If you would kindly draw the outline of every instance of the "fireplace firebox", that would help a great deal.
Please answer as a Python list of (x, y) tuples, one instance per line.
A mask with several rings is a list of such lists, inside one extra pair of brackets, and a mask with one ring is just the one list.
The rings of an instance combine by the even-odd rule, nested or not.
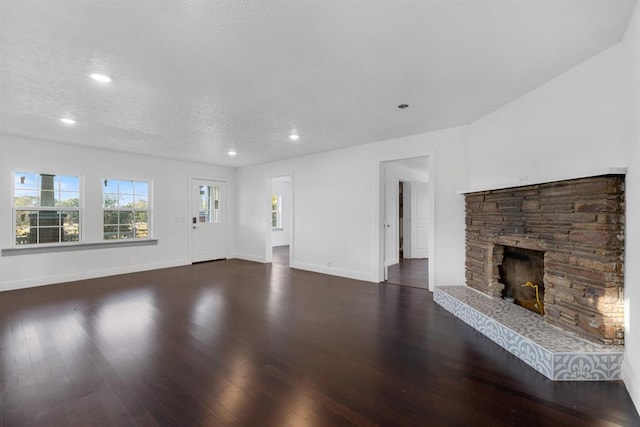
[(493, 252), (502, 257), (502, 261), (498, 268), (500, 277), (499, 282), (505, 285), (502, 291), (502, 298), (510, 301), (540, 315), (544, 315), (544, 285), (543, 281), (544, 273), (544, 252), (508, 246), (496, 245)]

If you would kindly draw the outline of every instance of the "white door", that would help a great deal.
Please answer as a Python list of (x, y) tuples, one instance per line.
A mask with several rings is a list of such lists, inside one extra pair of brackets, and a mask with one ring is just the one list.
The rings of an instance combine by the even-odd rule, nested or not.
[(399, 262), (398, 257), (399, 248), (398, 247), (398, 228), (397, 224), (398, 214), (398, 178), (391, 172), (388, 163), (385, 167), (385, 184), (384, 199), (384, 224), (385, 254), (384, 258), (385, 278), (386, 280), (386, 267), (393, 265)]
[(403, 254), (403, 258), (412, 258), (412, 220), (411, 220), (413, 212), (412, 213), (411, 181), (402, 181), (403, 189), (402, 196), (403, 210), (402, 226)]
[(226, 258), (226, 210), (226, 182), (197, 179), (192, 179), (192, 216), (191, 220), (192, 240), (192, 262), (199, 262)]
[(429, 222), (428, 183), (424, 182), (413, 182), (411, 195), (412, 199), (411, 208), (412, 206), (412, 225), (411, 229), (412, 237), (412, 246), (411, 250), (412, 258), (429, 258)]

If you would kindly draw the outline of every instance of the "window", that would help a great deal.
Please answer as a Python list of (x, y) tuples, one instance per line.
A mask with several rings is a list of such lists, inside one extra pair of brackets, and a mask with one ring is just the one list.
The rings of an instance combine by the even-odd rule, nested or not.
[(199, 204), (199, 217), (198, 222), (213, 223), (221, 223), (220, 210), (220, 198), (221, 194), (219, 186), (199, 186), (200, 201)]
[(149, 225), (150, 203), (149, 182), (143, 181), (105, 179), (103, 191), (103, 240), (124, 239), (144, 239), (149, 237)]
[(272, 194), (272, 229), (282, 229), (281, 216), (281, 195), (277, 194)]
[(15, 245), (71, 242), (78, 242), (80, 238), (80, 185), (78, 176), (66, 176), (28, 172), (16, 172), (14, 178), (14, 196), (13, 209), (14, 213)]

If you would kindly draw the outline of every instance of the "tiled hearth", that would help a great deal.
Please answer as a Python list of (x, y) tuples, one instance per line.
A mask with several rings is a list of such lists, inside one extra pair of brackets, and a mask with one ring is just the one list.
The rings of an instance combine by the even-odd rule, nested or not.
[(621, 380), (621, 369), (623, 358), (623, 346), (606, 346), (593, 343), (545, 322), (542, 317), (523, 308), (498, 298), (492, 298), (466, 286), (443, 286), (435, 288), (434, 301), (447, 310), (547, 377), (553, 380), (582, 381)]

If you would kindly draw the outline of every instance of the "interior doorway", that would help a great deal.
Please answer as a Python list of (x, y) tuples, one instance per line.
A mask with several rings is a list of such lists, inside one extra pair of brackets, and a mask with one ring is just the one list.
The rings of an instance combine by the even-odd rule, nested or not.
[(382, 213), (382, 225), (384, 280), (390, 283), (429, 288), (429, 249), (431, 222), (429, 184), (428, 157), (420, 157), (386, 162), (381, 163)]
[(292, 237), (293, 235), (293, 202), (292, 179), (290, 175), (271, 177), (270, 182), (270, 226), (268, 232), (270, 238), (268, 239), (269, 244), (267, 262), (271, 262), (279, 265), (290, 265)]

